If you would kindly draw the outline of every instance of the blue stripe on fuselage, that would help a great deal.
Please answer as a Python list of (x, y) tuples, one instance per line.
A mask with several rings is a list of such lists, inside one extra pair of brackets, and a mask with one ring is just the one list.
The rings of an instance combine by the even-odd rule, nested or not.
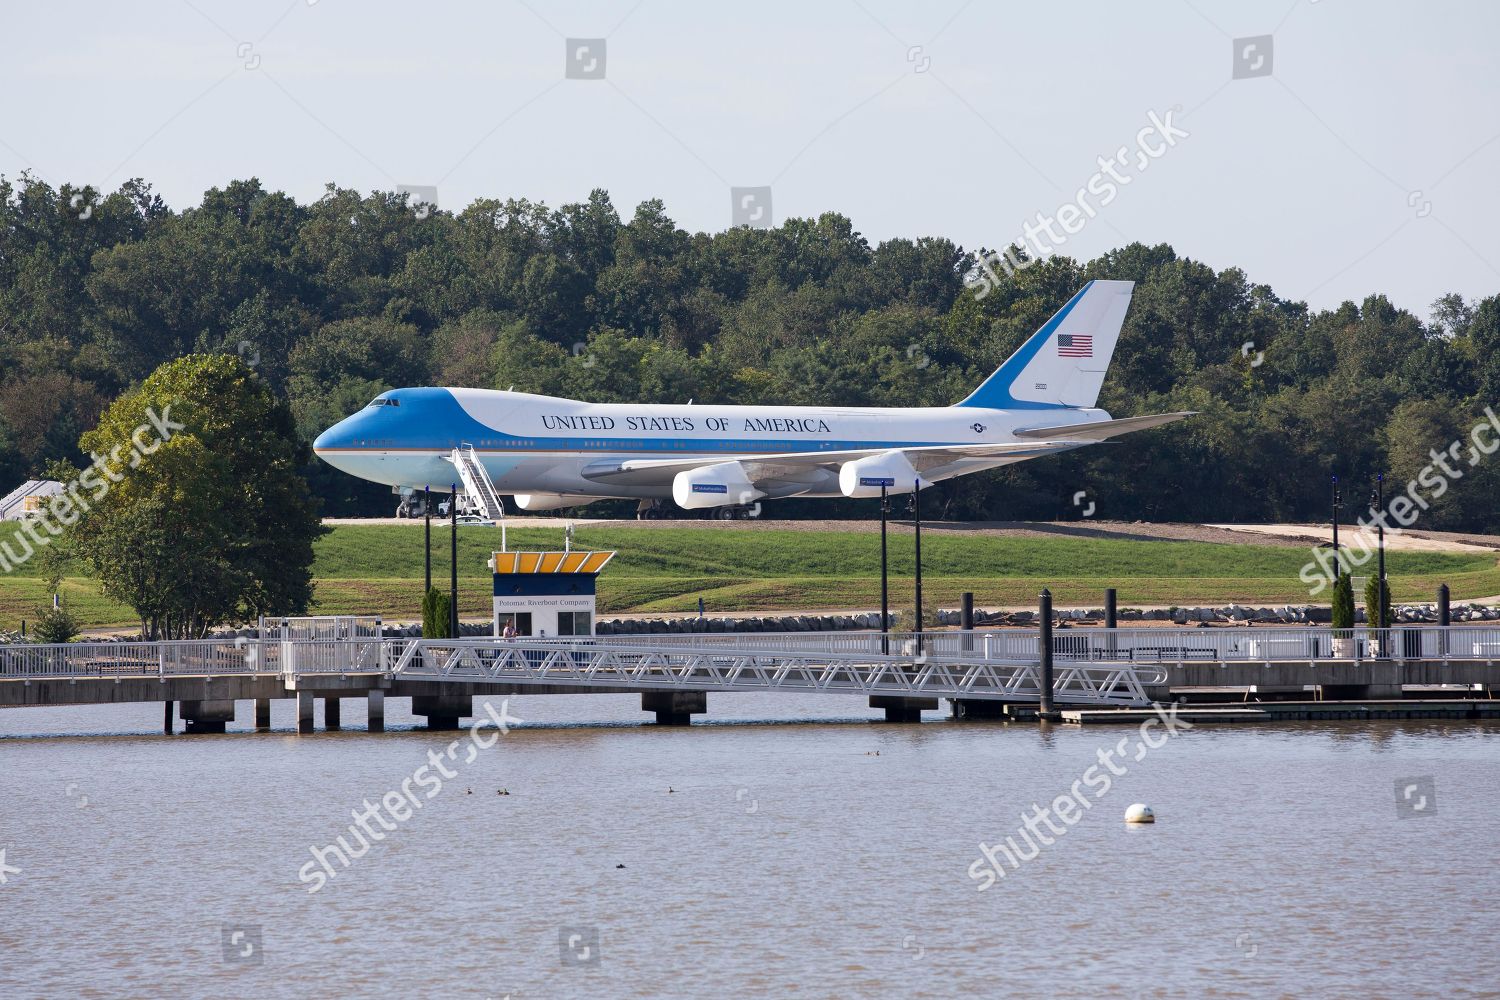
[(377, 398), (398, 400), (399, 405), (368, 406), (321, 434), (314, 443), (314, 451), (447, 452), (467, 442), (483, 454), (544, 452), (681, 454), (685, 457), (702, 453), (769, 453), (914, 448), (958, 443), (950, 441), (889, 441), (768, 438), (747, 439), (610, 437), (559, 437), (517, 436), (487, 425), (471, 416), (445, 388), (426, 387), (392, 390)]

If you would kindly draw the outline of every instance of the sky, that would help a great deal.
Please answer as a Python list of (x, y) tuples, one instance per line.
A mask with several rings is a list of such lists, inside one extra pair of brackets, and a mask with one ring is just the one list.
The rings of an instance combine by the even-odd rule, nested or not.
[[(1379, 292), (1425, 319), (1435, 298), (1452, 291), (1474, 300), (1500, 293), (1500, 58), (1500, 6), (1492, 3), (1300, 0), (1002, 3), (979, 0), (765, 0), (752, 4), (678, 0), (430, 2), (376, 0), (172, 0), (38, 4), (9, 1), (3, 9), (8, 49), (0, 74), (8, 98), (0, 124), (0, 173), (110, 189), (142, 176), (176, 210), (198, 204), (204, 191), (247, 176), (310, 203), (331, 183), (364, 191), (435, 187), (440, 208), (458, 211), (478, 197), (525, 198), (557, 207), (603, 187), (626, 219), (641, 201), (658, 197), (683, 229), (714, 232), (732, 225), (736, 203), (758, 224), (840, 211), (871, 241), (944, 235), (968, 249), (1003, 247), (1071, 200), (1069, 232), (1054, 224), (1045, 248), (1084, 260), (1131, 241), (1166, 244), (1217, 269), (1236, 266), (1283, 297), (1326, 309)], [(1100, 166), (1115, 155), (1116, 184)]]

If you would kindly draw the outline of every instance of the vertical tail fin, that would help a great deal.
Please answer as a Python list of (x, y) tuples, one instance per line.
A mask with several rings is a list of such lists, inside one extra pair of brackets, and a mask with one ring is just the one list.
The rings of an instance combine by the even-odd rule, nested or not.
[(1129, 281), (1095, 280), (1088, 283), (968, 397), (955, 405), (1003, 409), (1036, 409), (1062, 407), (1090, 407), (1095, 405), (1130, 302), (1134, 283)]

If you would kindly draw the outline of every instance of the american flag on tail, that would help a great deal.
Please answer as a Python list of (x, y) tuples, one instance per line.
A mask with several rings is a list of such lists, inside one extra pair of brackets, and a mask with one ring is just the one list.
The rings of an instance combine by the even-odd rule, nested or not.
[(1057, 352), (1059, 357), (1093, 358), (1093, 335), (1067, 334), (1060, 334), (1057, 338)]

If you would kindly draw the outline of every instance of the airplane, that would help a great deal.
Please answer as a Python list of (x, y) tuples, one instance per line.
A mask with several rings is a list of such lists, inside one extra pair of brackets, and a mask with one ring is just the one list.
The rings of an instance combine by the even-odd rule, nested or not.
[(1095, 405), (1129, 305), (1134, 282), (1095, 279), (1083, 287), (972, 393), (952, 406), (904, 408), (595, 403), (513, 391), (431, 387), (391, 389), (320, 435), (312, 447), (321, 459), (354, 476), (404, 489), (470, 493), (488, 516), (503, 516), (499, 495), (511, 495), (521, 511), (555, 510), (603, 499), (637, 499), (641, 517), (660, 516), (668, 498), (685, 510), (711, 510), (724, 519), (758, 511), (760, 499), (866, 497), (910, 493), (948, 479), (1094, 444), (1193, 415), (1179, 412), (1114, 419)]

